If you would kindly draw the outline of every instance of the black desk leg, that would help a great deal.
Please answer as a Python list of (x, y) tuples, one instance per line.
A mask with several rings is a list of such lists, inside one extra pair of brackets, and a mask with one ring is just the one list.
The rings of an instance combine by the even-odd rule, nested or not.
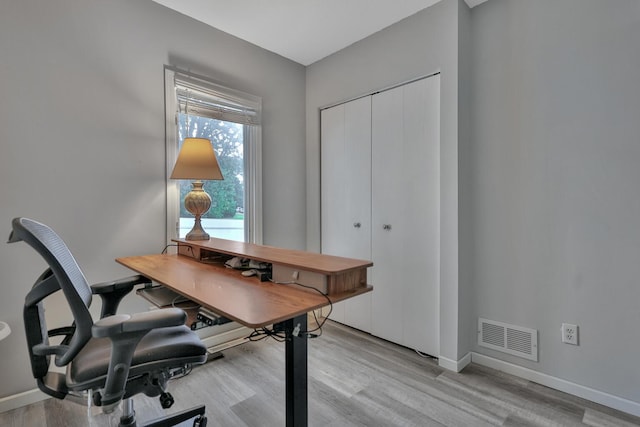
[(283, 322), (285, 329), (287, 338), (285, 346), (286, 358), (286, 427), (306, 427), (308, 424), (308, 400), (307, 377), (307, 337), (301, 334), (293, 333), (297, 331), (307, 331), (307, 315), (305, 314)]

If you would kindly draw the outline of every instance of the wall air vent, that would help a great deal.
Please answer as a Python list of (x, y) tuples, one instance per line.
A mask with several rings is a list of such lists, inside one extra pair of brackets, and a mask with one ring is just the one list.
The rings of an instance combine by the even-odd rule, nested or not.
[(522, 327), (485, 319), (479, 317), (478, 326), (478, 345), (484, 347), (510, 354), (538, 362), (537, 339), (537, 330)]

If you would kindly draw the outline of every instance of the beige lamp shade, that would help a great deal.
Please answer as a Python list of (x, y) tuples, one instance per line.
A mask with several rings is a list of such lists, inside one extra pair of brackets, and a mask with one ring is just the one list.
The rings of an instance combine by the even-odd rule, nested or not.
[(175, 179), (214, 180), (222, 180), (223, 176), (220, 169), (210, 140), (203, 138), (185, 138), (170, 178)]

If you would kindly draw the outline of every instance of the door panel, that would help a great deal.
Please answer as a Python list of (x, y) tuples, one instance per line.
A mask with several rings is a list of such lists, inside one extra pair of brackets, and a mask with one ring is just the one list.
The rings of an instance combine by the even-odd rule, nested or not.
[(403, 171), (403, 154), (404, 146), (403, 137), (402, 88), (396, 88), (372, 96), (372, 255), (374, 266), (372, 270), (372, 283), (374, 287), (372, 298), (372, 334), (398, 343), (402, 336), (402, 290), (404, 283), (405, 263), (403, 257), (403, 230), (405, 225), (402, 219), (405, 200), (404, 192), (399, 179)]
[[(346, 189), (345, 212), (344, 221), (348, 231), (345, 235), (345, 251), (342, 255), (347, 257), (371, 260), (371, 111), (371, 97), (365, 97), (345, 104), (345, 151), (346, 163), (348, 170), (344, 185)], [(367, 332), (371, 330), (371, 294), (367, 293), (345, 301), (344, 323), (348, 325)]]
[[(321, 127), (322, 137), (321, 158), (322, 166), (321, 191), (322, 253), (369, 260), (371, 256), (370, 250), (371, 196), (371, 116), (370, 97), (366, 97), (323, 110), (321, 114)], [(330, 318), (368, 332), (370, 328), (371, 318), (371, 310), (370, 295), (365, 294), (335, 305)]]
[[(321, 179), (321, 244), (323, 253), (339, 255), (340, 250), (343, 246), (343, 236), (346, 231), (344, 222), (341, 218), (342, 205), (345, 198), (345, 188), (342, 184), (345, 178), (344, 129), (345, 118), (344, 114), (345, 108), (343, 104), (332, 108), (321, 111), (321, 166), (322, 170)], [(344, 303), (336, 303), (333, 308), (330, 318), (339, 322), (344, 322)]]
[(402, 181), (405, 198), (403, 213), (407, 227), (402, 238), (405, 252), (405, 277), (403, 293), (403, 335), (402, 344), (437, 357), (439, 353), (439, 204), (440, 197), (439, 142), (439, 75), (403, 86), (404, 136), (404, 155)]

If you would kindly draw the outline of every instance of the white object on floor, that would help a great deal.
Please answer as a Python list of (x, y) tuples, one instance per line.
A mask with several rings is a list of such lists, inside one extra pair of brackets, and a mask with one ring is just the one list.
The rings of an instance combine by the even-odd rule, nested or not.
[(8, 324), (4, 322), (0, 322), (0, 340), (2, 340), (8, 336), (11, 332), (11, 330)]

